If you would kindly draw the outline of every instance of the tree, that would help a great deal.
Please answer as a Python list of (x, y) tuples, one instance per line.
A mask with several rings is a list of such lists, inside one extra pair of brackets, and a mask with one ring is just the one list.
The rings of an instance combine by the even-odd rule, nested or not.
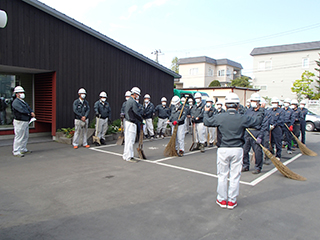
[[(319, 97), (320, 93), (320, 60), (315, 60), (315, 61), (317, 65), (319, 67), (314, 69), (319, 72), (317, 77), (318, 79), (316, 81), (318, 86), (315, 86), (316, 90), (317, 88), (318, 93), (315, 95), (318, 95)], [(316, 97), (317, 96), (313, 96), (315, 97), (318, 99), (320, 99)], [(319, 55), (320, 57), (320, 52)]]
[(209, 85), (209, 87), (220, 86), (221, 86), (220, 82), (217, 80), (213, 80)]
[(241, 87), (251, 88), (253, 87), (250, 82), (249, 83), (250, 78), (246, 76), (240, 76), (242, 77), (232, 80), (230, 86), (234, 86)]
[(171, 70), (179, 74), (179, 70), (178, 57), (174, 57), (171, 64)]
[(314, 93), (314, 92), (311, 86), (310, 85), (314, 80), (310, 78), (315, 76), (315, 74), (311, 72), (306, 70), (306, 71), (302, 73), (301, 77), (302, 78), (294, 81), (293, 86), (291, 89), (293, 93), (294, 91), (297, 95), (298, 101), (301, 101), (303, 96), (306, 98), (310, 99), (313, 97)]

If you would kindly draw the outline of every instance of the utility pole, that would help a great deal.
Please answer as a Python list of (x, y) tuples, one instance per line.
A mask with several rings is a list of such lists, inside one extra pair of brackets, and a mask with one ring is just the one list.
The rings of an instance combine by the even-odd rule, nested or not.
[(159, 63), (158, 58), (159, 53), (161, 53), (161, 52), (160, 48), (158, 51), (157, 49), (153, 52), (150, 53), (156, 55), (156, 62)]

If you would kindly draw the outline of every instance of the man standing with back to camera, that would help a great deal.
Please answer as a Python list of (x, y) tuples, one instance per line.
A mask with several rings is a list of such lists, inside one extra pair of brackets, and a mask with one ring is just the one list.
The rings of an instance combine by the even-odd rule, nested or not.
[[(237, 205), (237, 197), (239, 194), (239, 184), (242, 166), (243, 150), (244, 139), (243, 137), (245, 128), (254, 127), (259, 123), (259, 119), (238, 113), (238, 109), (240, 102), (238, 95), (234, 93), (229, 93), (225, 99), (225, 104), (227, 109), (226, 113), (216, 114), (209, 118), (208, 112), (211, 108), (205, 107), (204, 118), (204, 122), (206, 126), (217, 127), (221, 134), (221, 144), (218, 148), (217, 153), (217, 173), (218, 177), (217, 196), (216, 203), (222, 208), (234, 209)], [(229, 187), (228, 186), (228, 176), (230, 180)]]

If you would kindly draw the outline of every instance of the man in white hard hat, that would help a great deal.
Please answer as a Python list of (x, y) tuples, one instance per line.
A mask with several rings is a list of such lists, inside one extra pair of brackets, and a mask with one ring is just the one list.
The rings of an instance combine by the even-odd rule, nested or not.
[(144, 98), (143, 111), (143, 117), (145, 121), (146, 125), (145, 123), (144, 134), (147, 139), (149, 133), (151, 139), (153, 140), (154, 138), (154, 134), (153, 119), (152, 119), (154, 112), (154, 106), (152, 102), (150, 102), (151, 97), (150, 96), (149, 94), (145, 94)]
[(251, 107), (246, 110), (245, 115), (252, 117), (254, 117), (258, 120), (258, 124), (253, 128), (247, 128), (257, 140), (256, 141), (252, 138), (248, 132), (245, 132), (244, 139), (245, 137), (245, 143), (243, 147), (244, 151), (243, 160), (243, 165), (242, 172), (249, 171), (250, 165), (249, 153), (252, 147), (255, 154), (255, 170), (252, 171), (253, 174), (260, 174), (263, 164), (263, 158), (262, 149), (259, 145), (263, 142), (265, 132), (268, 127), (268, 117), (264, 115), (264, 111), (260, 107), (260, 102), (261, 96), (257, 93), (253, 93), (250, 98)]
[[(210, 108), (206, 107), (204, 114), (204, 122), (206, 126), (217, 127), (222, 134), (221, 143), (218, 147), (217, 154), (217, 176), (218, 174), (217, 198), (216, 203), (223, 208), (234, 209), (237, 205), (237, 197), (239, 194), (239, 183), (241, 174), (243, 153), (243, 146), (244, 142), (243, 137), (245, 128), (251, 127), (255, 127), (259, 124), (256, 118), (245, 115), (239, 114), (238, 109), (240, 102), (238, 95), (234, 93), (229, 93), (225, 99), (225, 103), (227, 110), (225, 113), (215, 114), (209, 117), (208, 113)], [(228, 185), (228, 177), (230, 181)]]
[[(172, 123), (173, 127), (174, 126), (178, 125), (178, 127), (176, 139), (176, 150), (179, 157), (182, 157), (184, 153), (184, 141), (185, 137), (184, 128), (184, 121), (186, 117), (186, 113), (185, 109), (181, 109), (183, 108), (183, 106), (180, 102), (180, 98), (178, 96), (174, 96), (171, 101), (171, 115), (168, 121), (168, 123)], [(180, 115), (181, 112), (181, 117)]]
[(79, 145), (79, 141), (80, 135), (80, 133), (83, 141), (83, 147), (88, 148), (90, 147), (87, 142), (87, 133), (89, 121), (88, 117), (90, 112), (90, 107), (88, 101), (85, 99), (87, 94), (85, 89), (81, 87), (78, 91), (78, 93), (79, 97), (73, 102), (73, 110), (75, 119), (74, 122), (75, 126), (75, 130), (73, 140), (73, 145), (74, 149), (78, 149)]
[(122, 105), (120, 114), (120, 118), (123, 119), (124, 117), (124, 111), (127, 100), (130, 98), (131, 94), (131, 92), (130, 91), (126, 91), (125, 96), (125, 100)]
[[(186, 111), (189, 107), (188, 102), (185, 102), (188, 100), (183, 96), (180, 101), (182, 105), (185, 105), (184, 109), (185, 108)], [(188, 134), (188, 125), (189, 127), (188, 123), (188, 119), (186, 116), (184, 124), (185, 131), (185, 134)]]
[(305, 144), (305, 139), (306, 123), (306, 116), (308, 113), (308, 109), (305, 107), (307, 102), (306, 100), (302, 100), (300, 103), (301, 115), (300, 125), (301, 137), (301, 142)]
[(12, 107), (14, 120), (13, 121), (14, 131), (15, 135), (13, 143), (13, 155), (16, 157), (24, 157), (24, 154), (30, 153), (32, 152), (27, 149), (27, 144), (29, 136), (29, 122), (32, 117), (36, 117), (34, 112), (26, 102), (24, 101), (25, 97), (25, 93), (24, 89), (20, 86), (16, 86), (18, 87), (15, 87), (14, 92), (16, 97), (14, 101), (12, 103)]
[[(206, 133), (208, 134), (208, 138), (205, 139), (209, 139), (208, 145), (209, 147), (213, 147), (213, 144), (215, 140), (216, 136), (216, 128), (214, 127), (207, 127), (206, 125)], [(206, 107), (209, 108), (208, 113), (209, 117), (212, 117), (212, 115), (216, 114), (216, 110), (214, 106), (213, 105), (213, 99), (209, 98), (207, 99), (206, 100)]]
[[(294, 124), (293, 125), (293, 131), (294, 135), (298, 138), (300, 137), (300, 121), (303, 117), (301, 110), (298, 106), (299, 104), (297, 100), (295, 99), (294, 98), (291, 102), (291, 106), (293, 111)], [(294, 148), (298, 148), (297, 143), (293, 137)]]
[(99, 96), (100, 98), (94, 105), (94, 109), (96, 117), (96, 123), (98, 123), (98, 136), (102, 145), (105, 145), (105, 136), (108, 129), (108, 121), (112, 120), (111, 119), (111, 108), (108, 102), (107, 101), (107, 95), (105, 91), (101, 92)]
[(131, 96), (128, 100), (126, 104), (124, 112), (125, 114), (125, 139), (124, 147), (123, 160), (130, 162), (136, 162), (138, 161), (134, 159), (134, 153), (133, 144), (134, 146), (137, 130), (137, 124), (139, 124), (143, 121), (141, 114), (138, 104), (135, 100), (138, 100), (141, 93), (140, 89), (137, 87), (133, 87), (131, 90)]
[(194, 96), (196, 103), (192, 108), (191, 111), (191, 120), (194, 125), (195, 129), (195, 133), (196, 133), (194, 137), (195, 141), (197, 144), (196, 148), (194, 150), (200, 149), (202, 153), (205, 152), (204, 145), (206, 141), (206, 132), (205, 134), (206, 129), (203, 123), (203, 114), (205, 105), (202, 101), (202, 97), (201, 93), (197, 92), (196, 92)]
[[(194, 104), (193, 101), (193, 100), (191, 97), (187, 99), (188, 103), (185, 107), (186, 111), (186, 116), (187, 114), (186, 120), (187, 132), (189, 132), (191, 121), (191, 110)], [(194, 132), (190, 133), (193, 134), (193, 133)]]
[(167, 99), (164, 97), (162, 97), (161, 100), (161, 104), (157, 105), (154, 112), (158, 114), (158, 118), (157, 129), (158, 137), (160, 137), (164, 138), (164, 136), (167, 125), (168, 118), (169, 118), (171, 114), (171, 110), (170, 109), (167, 105)]
[(291, 142), (292, 140), (292, 136), (291, 132), (293, 131), (293, 126), (295, 119), (294, 121), (293, 111), (290, 107), (291, 100), (288, 98), (287, 97), (284, 101), (283, 112), (284, 110), (284, 123), (289, 127), (289, 131), (286, 126), (282, 126), (282, 130), (285, 136), (285, 139), (284, 139), (287, 143), (287, 152), (288, 154), (292, 154), (292, 146)]

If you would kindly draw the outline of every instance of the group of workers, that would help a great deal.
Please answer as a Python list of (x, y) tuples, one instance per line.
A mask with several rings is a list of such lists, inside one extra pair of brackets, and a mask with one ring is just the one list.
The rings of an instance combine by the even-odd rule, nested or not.
[[(218, 192), (216, 203), (221, 207), (232, 209), (237, 206), (237, 197), (239, 193), (239, 183), (241, 172), (249, 171), (250, 165), (249, 152), (253, 150), (255, 158), (255, 170), (251, 173), (260, 174), (263, 164), (270, 164), (264, 156), (260, 144), (271, 150), (277, 158), (281, 159), (282, 148), (286, 147), (289, 154), (297, 147), (292, 133), (299, 138), (301, 132), (303, 144), (305, 141), (305, 118), (308, 111), (305, 107), (306, 102), (301, 100), (300, 105), (297, 100), (285, 99), (282, 107), (277, 97), (271, 98), (271, 107), (267, 108), (265, 102), (258, 93), (253, 93), (245, 108), (240, 104), (240, 100), (236, 93), (229, 93), (225, 99), (225, 111), (221, 102), (215, 102), (211, 99), (202, 100), (202, 95), (197, 92), (194, 96), (195, 104), (192, 98), (185, 99), (174, 96), (168, 106), (166, 97), (161, 97), (161, 104), (154, 107), (149, 94), (145, 94), (143, 104), (138, 103), (142, 91), (137, 87), (133, 88), (125, 93), (125, 101), (122, 106), (120, 116), (123, 122), (124, 136), (124, 145), (123, 160), (130, 162), (138, 162), (134, 157), (134, 150), (133, 146), (136, 140), (137, 132), (143, 131), (145, 137), (154, 138), (153, 115), (158, 114), (157, 137), (164, 137), (168, 124), (173, 128), (177, 127), (176, 142), (175, 146), (178, 156), (182, 157), (184, 153), (184, 139), (189, 130), (189, 124), (192, 125), (193, 140), (196, 146), (191, 150), (199, 150), (204, 153), (206, 146), (211, 147), (215, 144), (218, 148), (217, 154)], [(26, 147), (28, 138), (30, 117), (35, 117), (34, 112), (24, 100), (25, 94), (23, 87), (17, 86), (14, 90), (16, 97), (12, 104), (14, 116), (14, 124), (15, 137), (13, 147), (14, 156), (22, 157), (30, 152)], [(79, 146), (79, 138), (82, 137), (84, 147), (89, 148), (87, 141), (87, 130), (89, 122), (88, 118), (91, 107), (86, 99), (86, 90), (82, 88), (78, 92), (79, 97), (74, 101), (73, 106), (75, 131), (73, 139), (73, 146), (76, 150)], [(111, 116), (111, 111), (106, 92), (101, 92), (98, 101), (93, 105), (98, 125), (98, 134), (101, 144), (105, 144), (105, 136)], [(228, 177), (230, 182), (228, 187)]]

